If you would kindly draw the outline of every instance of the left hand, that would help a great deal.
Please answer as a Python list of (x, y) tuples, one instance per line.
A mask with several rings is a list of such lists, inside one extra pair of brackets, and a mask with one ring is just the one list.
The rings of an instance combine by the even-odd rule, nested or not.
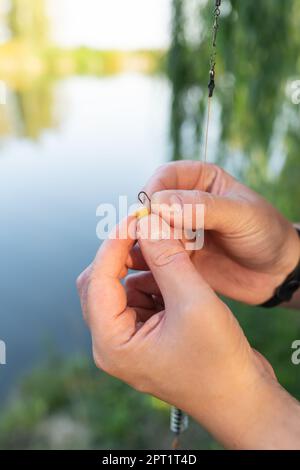
[[(78, 286), (84, 315), (91, 331), (94, 357), (98, 367), (126, 382), (138, 390), (149, 393), (184, 410), (196, 419), (227, 447), (236, 448), (260, 448), (279, 445), (281, 441), (273, 440), (267, 443), (266, 425), (273, 421), (273, 403), (277, 403), (276, 409), (282, 409), (277, 398), (279, 386), (269, 363), (252, 349), (237, 321), (226, 305), (220, 300), (194, 267), (181, 242), (164, 239), (159, 231), (158, 216), (154, 215), (140, 220), (137, 232), (142, 252), (152, 273), (140, 274), (139, 280), (135, 276), (127, 281), (127, 290), (121, 282), (131, 261), (129, 254), (134, 242), (130, 237), (110, 239), (103, 243), (92, 266), (79, 277)], [(156, 239), (149, 239), (148, 222)]]
[[(199, 227), (195, 218), (200, 203), (205, 210), (204, 226), (205, 230), (205, 241), (204, 248), (189, 252), (194, 265), (209, 285), (218, 293), (242, 302), (255, 305), (263, 304), (274, 295), (275, 290), (297, 266), (300, 256), (300, 245), (299, 238), (292, 224), (269, 203), (258, 194), (235, 179), (218, 166), (194, 161), (182, 161), (169, 164), (159, 168), (147, 184), (145, 190), (152, 199), (152, 212), (158, 214), (175, 227), (182, 227), (182, 217), (185, 229), (203, 229), (203, 224)], [(148, 269), (139, 251), (136, 247), (132, 252), (133, 269), (142, 270)], [(176, 204), (176, 219), (171, 209)]]

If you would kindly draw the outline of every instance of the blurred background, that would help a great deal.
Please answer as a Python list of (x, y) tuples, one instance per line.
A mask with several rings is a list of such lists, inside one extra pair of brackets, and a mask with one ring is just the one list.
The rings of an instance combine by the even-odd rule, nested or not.
[[(101, 202), (117, 203), (119, 195), (128, 195), (130, 202), (135, 202), (137, 193), (158, 165), (171, 160), (201, 158), (207, 101), (207, 86), (214, 0), (0, 0), (0, 78), (6, 89), (6, 104), (0, 104), (0, 338), (7, 344), (7, 366), (0, 366), (0, 447), (7, 449), (92, 449), (168, 448), (171, 440), (168, 430), (168, 407), (156, 400), (139, 394), (95, 369), (91, 361), (89, 337), (82, 319), (75, 286), (76, 277), (92, 259), (99, 244), (96, 235), (96, 208)], [(217, 86), (213, 107), (208, 160), (219, 164), (268, 198), (291, 220), (300, 222), (300, 105), (292, 102), (292, 81), (300, 79), (299, 0), (253, 2), (249, 0), (223, 0), (218, 45)], [(252, 345), (270, 360), (282, 384), (300, 400), (299, 369), (291, 363), (291, 344), (300, 334), (300, 313), (280, 309), (268, 312), (230, 302)], [(218, 444), (194, 422), (184, 437), (183, 447), (193, 449), (219, 449)]]

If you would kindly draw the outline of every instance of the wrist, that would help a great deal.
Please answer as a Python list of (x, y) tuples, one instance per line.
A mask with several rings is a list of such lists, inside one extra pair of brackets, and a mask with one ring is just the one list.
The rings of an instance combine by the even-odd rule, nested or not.
[(283, 280), (296, 268), (300, 261), (300, 229), (298, 225), (293, 225), (290, 231), (288, 238), (287, 248), (283, 254), (283, 263), (282, 276)]
[(237, 419), (232, 419), (231, 424), (221, 438), (221, 441), (227, 448), (245, 450), (290, 450), (300, 449), (300, 404), (290, 396), (280, 385), (274, 378), (268, 378), (254, 383), (252, 388), (244, 396), (240, 396), (240, 401), (235, 403), (235, 414), (239, 413)]
[(198, 421), (227, 449), (240, 450), (269, 450), (300, 449), (300, 404), (288, 394), (272, 376), (264, 374), (260, 371), (256, 371), (251, 378), (240, 374), (232, 387), (228, 390), (228, 384), (216, 391), (215, 396), (206, 400), (206, 407), (202, 406), (202, 397), (190, 400), (185, 410)]
[(290, 227), (289, 235), (287, 236), (288, 240), (282, 249), (281, 260), (278, 271), (278, 266), (274, 265), (278, 274), (274, 273), (272, 283), (274, 287), (272, 289), (272, 294), (269, 295), (268, 300), (260, 304), (264, 307), (269, 308), (277, 306), (285, 302), (289, 302), (294, 296), (299, 289), (300, 285), (300, 231)]
[(220, 419), (218, 423), (213, 423), (215, 428), (211, 428), (211, 432), (216, 438), (225, 448), (233, 450), (261, 450), (275, 448), (270, 444), (269, 425), (271, 421), (272, 411), (269, 407), (270, 400), (272, 399), (276, 386), (276, 380), (272, 379), (268, 380), (259, 374), (246, 384), (242, 384), (240, 388), (235, 389), (226, 407), (220, 410)]
[(278, 263), (274, 263), (274, 279), (278, 286), (293, 272), (299, 263), (300, 259), (300, 243), (299, 228), (290, 224), (289, 230), (287, 232), (286, 238), (286, 242), (282, 244), (282, 247), (280, 251), (280, 260)]
[(247, 427), (247, 422), (245, 422), (245, 427), (243, 432), (237, 436), (238, 448), (249, 450), (300, 450), (300, 404), (285, 390), (280, 385), (274, 378), (267, 378), (256, 390), (257, 395), (249, 405), (251, 412)]

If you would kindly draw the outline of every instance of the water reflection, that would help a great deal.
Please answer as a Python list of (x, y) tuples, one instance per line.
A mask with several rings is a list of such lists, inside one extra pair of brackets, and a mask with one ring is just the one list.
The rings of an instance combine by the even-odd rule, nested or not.
[[(8, 103), (0, 108), (0, 202), (1, 206), (0, 255), (0, 332), (8, 347), (8, 365), (1, 369), (1, 393), (8, 389), (13, 380), (44, 358), (51, 348), (69, 354), (86, 348), (88, 340), (82, 320), (75, 289), (75, 277), (92, 258), (99, 244), (96, 235), (96, 208), (100, 202), (117, 202), (119, 194), (127, 194), (130, 202), (135, 201), (137, 192), (159, 164), (171, 159), (200, 158), (206, 107), (209, 50), (206, 38), (211, 25), (211, 2), (174, 0), (173, 41), (169, 59), (169, 82), (164, 78), (131, 74), (95, 79), (96, 75), (117, 73), (123, 64), (136, 67), (136, 57), (84, 49), (61, 51), (48, 44), (42, 0), (27, 2), (38, 13), (27, 15), (30, 24), (18, 20), (24, 12), (23, 2), (15, 0), (7, 25), (13, 40), (0, 49), (0, 73), (9, 86)], [(299, 50), (299, 11), (294, 0), (284, 2), (262, 2), (227, 0), (218, 45), (218, 86), (213, 108), (209, 160), (218, 162), (272, 200), (291, 219), (300, 220), (299, 197), (300, 107), (292, 104), (285, 94), (285, 86), (290, 77), (300, 75)], [(289, 390), (300, 396), (299, 385), (293, 383), (293, 372), (289, 368), (289, 347), (299, 326), (299, 317), (276, 311), (271, 318), (251, 311), (251, 316), (240, 306), (234, 306), (247, 334), (257, 348), (270, 358)], [(155, 61), (144, 54), (139, 56), (138, 68), (148, 69)], [(172, 149), (168, 137), (171, 126)]]
[(47, 129), (55, 128), (59, 123), (55, 114), (54, 98), (55, 86), (55, 82), (46, 78), (42, 78), (29, 83), (25, 83), (15, 88), (9, 88), (6, 106), (2, 106), (0, 124), (0, 135), (2, 138), (7, 137), (27, 137), (34, 140), (38, 139), (42, 132)]
[[(92, 259), (100, 242), (96, 237), (96, 208), (102, 202), (117, 203), (120, 194), (128, 196), (130, 203), (135, 202), (138, 191), (156, 167), (168, 159), (169, 146), (168, 139), (170, 92), (168, 82), (162, 78), (128, 74), (104, 79), (75, 77), (52, 84), (50, 90), (37, 90), (35, 97), (33, 88), (21, 96), (22, 108), (13, 106), (14, 100), (10, 100), (8, 115), (14, 124), (23, 117), (22, 133), (12, 125), (10, 131), (1, 139), (0, 178), (1, 223), (0, 240), (1, 253), (0, 274), (0, 331), (8, 346), (8, 363), (1, 371), (1, 393), (7, 390), (12, 380), (48, 355), (50, 347), (67, 354), (87, 348), (88, 337), (82, 320), (75, 287), (76, 276)], [(45, 126), (39, 130), (30, 121), (37, 123), (42, 114)], [(59, 125), (53, 127), (56, 115), (60, 116)], [(44, 103), (40, 102), (43, 94), (49, 99)], [(35, 135), (40, 137), (37, 141), (30, 138)], [(48, 119), (52, 115), (52, 128)]]

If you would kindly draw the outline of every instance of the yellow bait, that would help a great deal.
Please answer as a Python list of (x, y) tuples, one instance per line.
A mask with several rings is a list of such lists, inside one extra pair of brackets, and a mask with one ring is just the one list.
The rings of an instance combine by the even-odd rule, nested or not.
[(147, 207), (143, 207), (141, 208), (135, 212), (135, 217), (139, 220), (143, 218), (148, 216), (150, 213), (149, 209)]

